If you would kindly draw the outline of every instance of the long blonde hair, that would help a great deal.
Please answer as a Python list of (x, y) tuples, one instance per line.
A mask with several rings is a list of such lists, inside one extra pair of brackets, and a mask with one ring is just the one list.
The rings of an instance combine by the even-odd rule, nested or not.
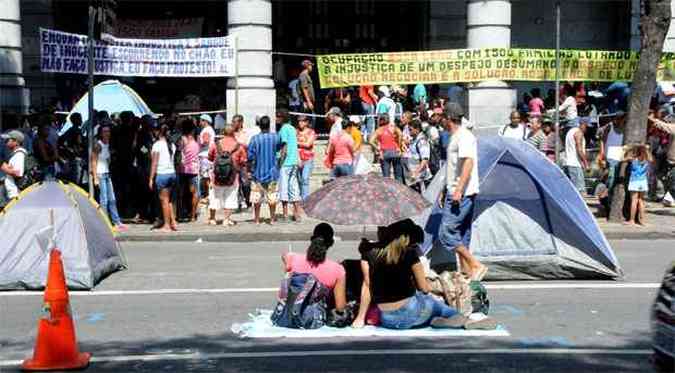
[(379, 250), (377, 254), (377, 260), (384, 260), (386, 264), (391, 265), (397, 264), (403, 256), (403, 255), (408, 248), (410, 241), (409, 237), (406, 235), (402, 235), (390, 243), (384, 248)]

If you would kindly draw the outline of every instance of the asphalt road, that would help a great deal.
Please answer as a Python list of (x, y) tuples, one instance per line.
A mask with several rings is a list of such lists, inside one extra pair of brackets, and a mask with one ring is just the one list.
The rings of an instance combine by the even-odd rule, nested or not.
[[(281, 276), (280, 252), (288, 247), (288, 242), (206, 244), (190, 243), (124, 243), (130, 269), (107, 278), (93, 293), (70, 293), (81, 349), (95, 355), (89, 372), (203, 372), (238, 371), (313, 372), (317, 371), (542, 372), (650, 372), (649, 327), (649, 308), (666, 265), (675, 258), (672, 241), (613, 241), (613, 245), (626, 274), (624, 282), (542, 282), (492, 283), (489, 294), (493, 307), (491, 314), (510, 331), (510, 337), (419, 338), (242, 339), (229, 332), (232, 324), (246, 321), (248, 314), (259, 308), (273, 308), (275, 291)], [(41, 294), (0, 293), (0, 373), (17, 371), (19, 361), (31, 355), (41, 306)], [(328, 254), (337, 259), (356, 256), (355, 242), (341, 242)], [(305, 244), (295, 241), (293, 251), (301, 251)]]

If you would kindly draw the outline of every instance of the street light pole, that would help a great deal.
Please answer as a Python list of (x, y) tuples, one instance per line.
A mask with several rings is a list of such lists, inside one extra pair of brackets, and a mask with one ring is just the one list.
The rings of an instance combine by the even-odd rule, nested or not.
[(560, 101), (560, 20), (561, 16), (560, 9), (560, 2), (556, 2), (555, 8), (556, 16), (556, 60), (555, 83), (555, 160), (558, 165), (560, 165), (560, 114), (559, 110), (560, 104), (559, 99)]
[(88, 157), (89, 187), (88, 189), (90, 198), (94, 198), (94, 180), (93, 176), (95, 171), (92, 167), (91, 157), (94, 143), (94, 128), (95, 124), (94, 105), (94, 37), (95, 12), (96, 13), (93, 1), (89, 0), (88, 39), (88, 110), (89, 126), (87, 127), (88, 149)]

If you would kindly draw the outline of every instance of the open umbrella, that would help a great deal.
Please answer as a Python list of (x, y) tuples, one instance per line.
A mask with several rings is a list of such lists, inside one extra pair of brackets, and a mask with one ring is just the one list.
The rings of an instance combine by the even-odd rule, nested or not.
[(421, 214), (430, 204), (418, 193), (406, 186), (392, 179), (371, 174), (338, 178), (310, 195), (304, 203), (304, 211), (309, 217), (339, 225), (373, 225), (384, 226)]

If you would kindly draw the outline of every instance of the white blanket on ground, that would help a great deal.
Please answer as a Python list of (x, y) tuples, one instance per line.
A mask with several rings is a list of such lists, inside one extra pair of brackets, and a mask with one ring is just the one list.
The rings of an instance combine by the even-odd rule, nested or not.
[(500, 325), (494, 330), (437, 329), (429, 327), (405, 330), (395, 330), (372, 326), (357, 329), (349, 327), (345, 328), (334, 328), (326, 326), (318, 329), (309, 330), (293, 329), (274, 326), (270, 320), (271, 310), (259, 310), (254, 314), (249, 314), (250, 321), (240, 324), (233, 324), (230, 331), (243, 338), (323, 338), (346, 337), (370, 337), (374, 336), (383, 337), (460, 337), (475, 336), (506, 337), (510, 335), (504, 327)]

